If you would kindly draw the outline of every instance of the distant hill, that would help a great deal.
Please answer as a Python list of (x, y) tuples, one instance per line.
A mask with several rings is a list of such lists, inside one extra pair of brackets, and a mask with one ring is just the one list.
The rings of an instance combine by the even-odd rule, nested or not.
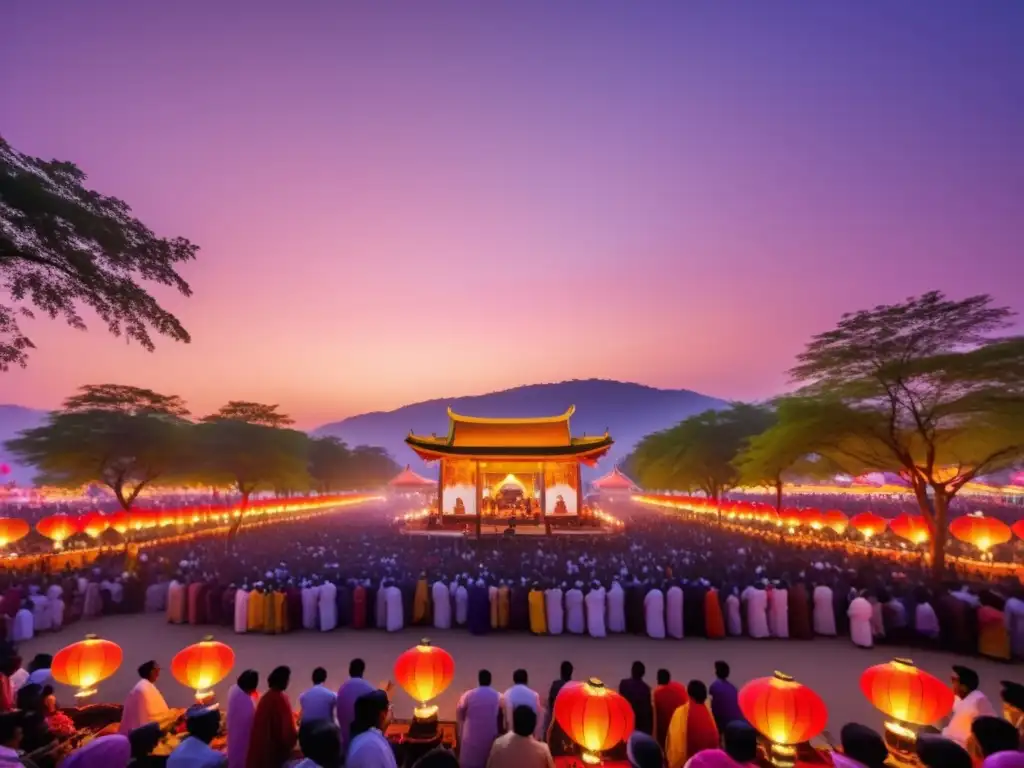
[(600, 463), (598, 471), (605, 472), (628, 453), (638, 440), (648, 433), (671, 426), (689, 416), (708, 409), (726, 407), (725, 401), (690, 391), (658, 389), (638, 384), (607, 380), (589, 379), (547, 384), (529, 385), (482, 395), (438, 399), (407, 405), (392, 411), (367, 413), (324, 425), (313, 431), (314, 436), (336, 436), (350, 445), (374, 445), (384, 447), (401, 465), (410, 464), (422, 471), (423, 464), (403, 442), (410, 430), (420, 434), (446, 434), (448, 426), (447, 409), (450, 405), (457, 413), (474, 416), (515, 417), (561, 415), (571, 404), (577, 407), (570, 426), (574, 435), (604, 434), (606, 427), (616, 442), (612, 450)]
[(19, 432), (37, 426), (44, 421), (48, 412), (12, 405), (0, 405), (0, 465), (5, 464), (11, 468), (11, 473), (0, 476), (0, 483), (4, 483), (14, 480), (21, 486), (30, 485), (34, 474), (34, 470), (16, 465), (12, 457), (7, 454), (2, 446), (4, 442), (17, 436)]

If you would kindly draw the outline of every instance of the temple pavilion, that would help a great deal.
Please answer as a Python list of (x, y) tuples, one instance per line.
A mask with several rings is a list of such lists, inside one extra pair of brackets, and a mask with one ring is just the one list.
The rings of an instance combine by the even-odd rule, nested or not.
[(490, 418), (465, 416), (448, 409), (449, 427), (446, 436), (408, 434), (405, 442), (426, 462), (440, 462), (439, 488), (437, 514), (444, 522), (476, 520), (478, 528), (481, 516), (549, 524), (554, 520), (577, 518), (584, 509), (580, 465), (592, 466), (611, 449), (613, 441), (609, 434), (575, 437), (570, 432), (570, 420), (575, 408), (556, 416), (529, 418)]

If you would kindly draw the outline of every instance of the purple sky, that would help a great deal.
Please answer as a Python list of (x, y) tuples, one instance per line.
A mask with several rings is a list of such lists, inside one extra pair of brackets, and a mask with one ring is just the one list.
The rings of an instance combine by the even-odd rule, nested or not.
[(167, 299), (195, 337), (191, 346), (162, 342), (152, 355), (109, 336), (98, 323), (85, 335), (44, 319), (26, 325), (39, 347), (27, 369), (2, 375), (0, 401), (50, 408), (82, 383), (118, 381), (181, 394), (202, 414), (232, 397), (281, 403), (304, 427), (365, 410), (540, 381), (597, 375), (740, 398), (766, 397), (786, 388), (785, 370), (811, 333), (830, 327), (841, 313), (938, 287), (956, 295), (991, 291), (1001, 303), (1024, 307), (1024, 3), (837, 1), (752, 3), (583, 1), (347, 3), (342, 2), (70, 1), (11, 5), (0, 55), (0, 132), (21, 151), (78, 162), (97, 189), (122, 197), (160, 234), (187, 236), (202, 247), (199, 261), (185, 270), (196, 296)]

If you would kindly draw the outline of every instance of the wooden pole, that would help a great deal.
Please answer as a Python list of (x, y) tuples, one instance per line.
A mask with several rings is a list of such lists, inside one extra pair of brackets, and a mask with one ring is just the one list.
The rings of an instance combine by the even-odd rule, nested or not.
[(480, 540), (482, 533), (482, 475), (480, 469), (480, 461), (475, 461), (476, 499), (476, 537)]

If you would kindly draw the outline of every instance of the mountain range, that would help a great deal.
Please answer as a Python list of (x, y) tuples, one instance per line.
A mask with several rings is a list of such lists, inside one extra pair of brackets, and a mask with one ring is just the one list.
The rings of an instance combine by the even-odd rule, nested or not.
[[(403, 466), (408, 464), (423, 472), (423, 465), (403, 441), (410, 430), (419, 434), (446, 434), (448, 426), (447, 408), (469, 416), (518, 417), (558, 415), (574, 405), (576, 409), (570, 423), (574, 435), (596, 435), (609, 431), (616, 442), (607, 457), (600, 462), (597, 472), (606, 472), (629, 452), (638, 440), (648, 433), (666, 428), (696, 413), (726, 406), (725, 401), (684, 389), (660, 389), (634, 383), (594, 379), (522, 386), (481, 395), (442, 398), (410, 404), (390, 411), (366, 413), (323, 425), (311, 431), (314, 436), (336, 436), (350, 445), (371, 445), (383, 447)], [(0, 405), (0, 464), (8, 464), (11, 470), (0, 482), (13, 480), (23, 485), (31, 483), (32, 469), (18, 466), (4, 451), (1, 444), (22, 430), (36, 426), (45, 418), (46, 412), (13, 405)]]

